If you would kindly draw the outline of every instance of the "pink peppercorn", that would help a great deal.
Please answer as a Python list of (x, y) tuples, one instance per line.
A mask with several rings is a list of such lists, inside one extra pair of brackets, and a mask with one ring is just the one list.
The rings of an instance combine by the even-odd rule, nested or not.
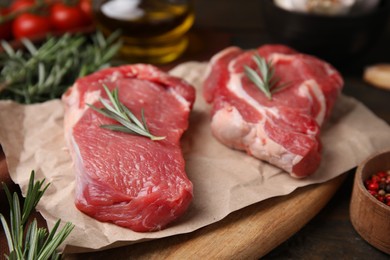
[(364, 181), (364, 184), (369, 193), (373, 196), (378, 200), (389, 206), (390, 206), (390, 171), (380, 171), (375, 174), (374, 174)]
[(377, 173), (377, 175), (380, 179), (381, 178), (387, 177), (387, 173), (383, 171), (381, 171)]
[(372, 181), (374, 182), (369, 183), (367, 187), (367, 189), (373, 191), (377, 191), (379, 187), (378, 183), (376, 181)]

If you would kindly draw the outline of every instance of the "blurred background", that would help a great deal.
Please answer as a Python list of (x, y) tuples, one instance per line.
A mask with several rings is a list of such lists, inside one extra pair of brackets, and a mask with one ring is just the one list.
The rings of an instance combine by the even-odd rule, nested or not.
[[(215, 52), (229, 45), (236, 45), (242, 48), (254, 48), (265, 43), (282, 43), (287, 44), (301, 51), (317, 55), (337, 65), (342, 65), (346, 64), (353, 67), (363, 59), (367, 62), (374, 62), (378, 59), (385, 61), (390, 59), (390, 52), (380, 53), (374, 51), (377, 47), (389, 44), (390, 30), (388, 15), (390, 11), (390, 1), (381, 1), (381, 5), (374, 12), (367, 14), (356, 13), (336, 16), (302, 14), (275, 7), (275, 2), (287, 3), (292, 2), (302, 3), (311, 1), (287, 0), (247, 0), (243, 1), (231, 0), (215, 0), (211, 1), (203, 0), (176, 0), (167, 2), (174, 2), (179, 4), (175, 8), (186, 3), (193, 4), (195, 20), (187, 19), (187, 26), (192, 26), (190, 30), (190, 45), (181, 59), (207, 59)], [(80, 19), (75, 15), (71, 16), (73, 25), (67, 21), (57, 21), (60, 15), (52, 14), (53, 7), (43, 11), (38, 15), (50, 15), (49, 24), (55, 32), (78, 28), (84, 29), (91, 25), (90, 17), (86, 21), (77, 23)], [(122, 25), (113, 19), (102, 20), (97, 11), (99, 7), (111, 1), (103, 0), (73, 0), (66, 3), (79, 3), (83, 6), (89, 6), (89, 17), (93, 11), (96, 19), (92, 23), (99, 22), (98, 28), (102, 29), (102, 23), (110, 28), (106, 32)], [(4, 9), (15, 10), (14, 5), (29, 2), (59, 2), (55, 0), (44, 1), (40, 0), (1, 0), (2, 12), (1, 16), (5, 16)], [(136, 34), (130, 41), (135, 41), (141, 37), (140, 30), (144, 33), (152, 28), (151, 26), (143, 28), (139, 27), (129, 28), (129, 25), (121, 27), (129, 30), (127, 35)], [(183, 52), (177, 48), (184, 48), (184, 44), (173, 46), (170, 52)], [(118, 0), (110, 2), (127, 3), (138, 3), (138, 0)], [(150, 0), (145, 2), (157, 6), (165, 1)], [(116, 10), (111, 6), (107, 8), (114, 14), (121, 12), (121, 5)], [(177, 60), (177, 55), (161, 62), (166, 63)], [(363, 2), (378, 1), (376, 0), (355, 0)], [(9, 40), (18, 38), (15, 33)], [(183, 34), (188, 28), (182, 28)], [(355, 2), (346, 0), (338, 2)], [(155, 19), (152, 23), (158, 24)], [(332, 2), (324, 0), (321, 2)]]
[[(304, 52), (318, 52), (321, 58), (329, 61), (341, 71), (345, 80), (344, 94), (355, 98), (362, 102), (378, 116), (388, 123), (390, 122), (389, 105), (390, 92), (385, 90), (373, 88), (362, 79), (364, 69), (369, 65), (381, 63), (390, 63), (390, 21), (388, 17), (390, 0), (381, 1), (382, 5), (375, 12), (365, 16), (355, 15), (346, 19), (334, 17), (321, 17), (299, 14), (292, 14), (274, 7), (271, 0), (193, 0), (195, 18), (194, 23), (189, 32), (189, 43), (182, 55), (166, 63), (162, 67), (168, 70), (178, 64), (189, 60), (208, 61), (212, 55), (229, 46), (235, 45), (245, 49), (255, 48), (265, 43), (281, 43), (290, 41)], [(269, 254), (265, 259), (307, 259), (308, 252), (314, 254), (320, 259), (388, 259), (388, 257), (366, 244), (356, 233), (349, 222), (349, 205), (353, 172), (349, 173), (346, 181), (324, 210), (295, 235)], [(346, 48), (341, 39), (351, 34), (353, 41), (345, 41), (351, 44), (362, 42), (369, 42), (367, 46), (352, 56), (348, 53), (354, 48)], [(83, 24), (74, 30), (89, 33), (94, 30), (94, 23)], [(291, 33), (292, 29), (305, 33), (317, 35), (313, 38), (302, 36), (297, 40), (293, 37), (298, 34)], [(15, 0), (0, 0), (0, 5), (7, 9)], [(324, 48), (310, 49), (312, 47), (324, 43)], [(90, 5), (100, 0), (86, 0)], [(17, 46), (17, 40), (9, 38), (11, 42)], [(317, 24), (322, 30), (314, 29)], [(127, 61), (122, 57), (118, 57), (123, 62)], [(330, 20), (324, 23), (322, 18)], [(332, 45), (340, 43), (340, 47)]]
[[(360, 40), (367, 35), (362, 35), (371, 31), (375, 32), (374, 36), (364, 39), (367, 43), (367, 48), (357, 51), (356, 57), (352, 57), (353, 62), (346, 61), (346, 66), (337, 66), (341, 69), (349, 69), (358, 68), (365, 64), (369, 63), (390, 61), (390, 50), (384, 52), (380, 50), (389, 49), (383, 46), (390, 46), (390, 21), (388, 17), (389, 12), (388, 7), (378, 7), (382, 12), (382, 18), (375, 21), (372, 16), (368, 15), (362, 18), (354, 17), (352, 21), (347, 21), (338, 17), (325, 17), (329, 19), (322, 22), (316, 27), (312, 24), (318, 22), (315, 17), (309, 17), (298, 14), (295, 18), (287, 17), (289, 12), (279, 13), (264, 3), (274, 1), (244, 0), (238, 9), (237, 0), (218, 0), (212, 1), (196, 0), (195, 5), (196, 21), (195, 19), (194, 30), (211, 30), (217, 33), (224, 33), (233, 35), (229, 39), (229, 44), (233, 45), (237, 45), (243, 48), (254, 48), (262, 44), (267, 43), (294, 42), (296, 46), (292, 47), (301, 47), (301, 51), (324, 54), (322, 58), (326, 58), (330, 57), (331, 62), (335, 60), (342, 65), (344, 64), (336, 57), (329, 55), (325, 55), (333, 52), (339, 54), (342, 50), (335, 48), (326, 53), (322, 53), (317, 50), (311, 50), (307, 47), (318, 43), (318, 39), (313, 37), (327, 36), (322, 39), (325, 50), (327, 45), (332, 48), (329, 44), (342, 40), (341, 35), (355, 34), (356, 40)], [(317, 29), (311, 40), (310, 37), (291, 40), (288, 35), (284, 34), (287, 31), (291, 31), (291, 27), (298, 25), (290, 23), (303, 18), (307, 19), (299, 22), (305, 22), (297, 26), (302, 26), (301, 31), (305, 29), (308, 37), (308, 31)], [(277, 16), (273, 21), (269, 16)], [(351, 59), (350, 56), (345, 59)], [(348, 30), (345, 28), (352, 28)]]

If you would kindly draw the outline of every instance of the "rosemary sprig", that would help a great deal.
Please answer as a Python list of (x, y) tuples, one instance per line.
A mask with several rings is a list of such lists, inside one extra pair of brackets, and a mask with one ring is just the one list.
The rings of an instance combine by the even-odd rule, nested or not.
[(49, 36), (40, 46), (36, 46), (29, 39), (23, 39), (22, 42), (25, 48), (23, 49), (14, 50), (8, 42), (2, 41), (1, 44), (4, 51), (0, 55), (0, 99), (11, 99), (21, 103), (27, 104), (41, 102), (51, 99), (59, 98), (76, 79), (100, 69), (109, 66), (110, 61), (120, 48), (119, 32), (113, 34), (106, 39), (101, 32), (97, 32), (91, 36), (66, 34), (57, 38)]
[(32, 170), (30, 178), (27, 192), (22, 211), (21, 210), (19, 198), (15, 191), (12, 196), (7, 186), (3, 183), (3, 187), (7, 197), (10, 208), (10, 227), (8, 224), (4, 216), (0, 213), (0, 218), (6, 237), (10, 254), (4, 258), (11, 260), (34, 259), (59, 259), (60, 255), (56, 250), (61, 243), (63, 242), (73, 229), (74, 225), (69, 222), (65, 224), (63, 228), (57, 233), (58, 228), (60, 224), (60, 220), (58, 220), (50, 233), (48, 234), (46, 228), (38, 228), (36, 219), (35, 218), (27, 228), (25, 236), (23, 236), (26, 227), (25, 226), (32, 211), (38, 203), (49, 185), (43, 186), (45, 180), (34, 182), (35, 174)]
[(111, 93), (107, 86), (103, 85), (103, 87), (111, 103), (111, 104), (102, 98), (99, 99), (102, 104), (103, 104), (104, 108), (98, 108), (90, 104), (88, 106), (107, 117), (113, 119), (121, 125), (113, 124), (115, 125), (101, 125), (100, 127), (108, 129), (114, 131), (118, 131), (131, 134), (134, 134), (147, 137), (155, 141), (165, 139), (165, 137), (157, 136), (152, 135), (148, 129), (144, 115), (143, 108), (141, 111), (141, 121), (122, 103), (119, 101), (118, 92), (118, 88), (115, 88)]
[(286, 86), (286, 84), (279, 85), (276, 89), (276, 85), (279, 83), (280, 79), (274, 76), (275, 69), (272, 63), (267, 61), (256, 53), (252, 58), (256, 65), (259, 70), (260, 74), (259, 74), (253, 69), (248, 66), (244, 65), (244, 70), (246, 75), (265, 95), (269, 100), (272, 100), (272, 94), (280, 90)]

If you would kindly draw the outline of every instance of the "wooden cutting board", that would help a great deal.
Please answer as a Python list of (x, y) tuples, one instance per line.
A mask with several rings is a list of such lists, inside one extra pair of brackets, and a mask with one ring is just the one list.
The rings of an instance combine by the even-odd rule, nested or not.
[(104, 251), (77, 255), (66, 255), (65, 259), (69, 260), (84, 259), (108, 259), (109, 257), (119, 259), (231, 259), (234, 255), (234, 259), (255, 259), (265, 255), (299, 230), (323, 208), (345, 179), (345, 174), (323, 184), (311, 185), (297, 190), (289, 195), (272, 198), (245, 208), (229, 215), (221, 221), (188, 234), (175, 236)]
[[(345, 178), (345, 174), (325, 183), (312, 185), (298, 189), (291, 194), (266, 200), (232, 213), (223, 220), (190, 233), (165, 238), (97, 252), (81, 254), (73, 254), (65, 255), (64, 258), (69, 260), (84, 259), (105, 259), (109, 258), (124, 259), (229, 259), (233, 257), (239, 259), (258, 258), (265, 255), (299, 230), (323, 208), (340, 186)], [(4, 156), (0, 149), (0, 176), (3, 181), (8, 175)]]

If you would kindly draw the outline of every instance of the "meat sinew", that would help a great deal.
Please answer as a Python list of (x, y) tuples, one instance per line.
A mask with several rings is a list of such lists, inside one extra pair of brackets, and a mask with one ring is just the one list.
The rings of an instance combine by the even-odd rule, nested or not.
[[(232, 148), (242, 150), (255, 157), (268, 162), (283, 169), (298, 178), (308, 176), (317, 170), (321, 161), (320, 127), (330, 114), (333, 106), (343, 86), (343, 80), (339, 72), (329, 64), (314, 57), (299, 53), (288, 47), (281, 45), (264, 45), (255, 50), (244, 51), (236, 47), (227, 48), (214, 56), (209, 64), (208, 73), (203, 88), (203, 94), (206, 101), (213, 104), (211, 126), (213, 134), (220, 142)], [(255, 53), (273, 65), (274, 71), (274, 79), (280, 79), (276, 86), (285, 86), (272, 94), (272, 99), (268, 99), (264, 94), (245, 74), (244, 65), (254, 69), (261, 75), (253, 59)]]
[[(194, 88), (180, 79), (170, 76), (150, 65), (137, 64), (106, 69), (80, 79), (63, 95), (62, 99), (65, 104), (65, 117), (64, 122), (65, 136), (72, 158), (76, 175), (76, 192), (75, 204), (80, 211), (100, 221), (113, 223), (140, 232), (160, 230), (183, 214), (192, 200), (192, 184), (185, 173), (185, 164), (180, 145), (180, 138), (188, 126), (188, 119), (195, 97)], [(111, 90), (118, 88), (119, 100), (140, 119), (142, 108), (150, 132), (156, 136), (166, 136), (163, 140), (153, 141), (146, 137), (100, 128), (104, 124), (116, 124), (116, 122), (90, 108), (87, 104), (91, 104), (99, 108), (103, 107), (98, 97), (107, 99), (107, 95), (103, 88), (104, 84)]]

